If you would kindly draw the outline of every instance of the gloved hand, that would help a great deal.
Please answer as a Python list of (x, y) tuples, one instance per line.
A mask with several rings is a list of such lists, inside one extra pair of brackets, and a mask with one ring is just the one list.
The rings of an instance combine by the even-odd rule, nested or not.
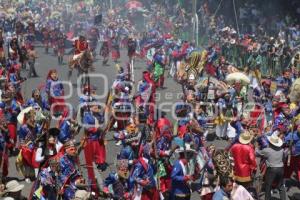
[(169, 156), (171, 152), (170, 150), (166, 150), (165, 152), (164, 150), (164, 154), (167, 156)]
[(191, 180), (191, 176), (190, 175), (186, 175), (185, 177), (184, 175), (184, 181), (186, 182)]
[(104, 187), (103, 190), (104, 193), (109, 193), (109, 191), (108, 187)]
[(131, 198), (131, 194), (128, 192), (127, 192), (122, 196), (126, 199), (130, 199)]
[(142, 180), (138, 183), (142, 186), (146, 186), (151, 182), (147, 179), (143, 179), (145, 180)]

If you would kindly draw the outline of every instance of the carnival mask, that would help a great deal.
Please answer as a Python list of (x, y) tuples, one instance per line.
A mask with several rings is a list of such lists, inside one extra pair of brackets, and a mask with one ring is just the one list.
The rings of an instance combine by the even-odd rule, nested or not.
[(77, 150), (75, 146), (70, 146), (72, 147), (68, 147), (66, 150), (67, 155), (74, 157), (77, 155)]
[(123, 178), (126, 179), (129, 177), (128, 162), (128, 160), (124, 160), (126, 159), (122, 160), (118, 160), (117, 163), (117, 167), (118, 175)]

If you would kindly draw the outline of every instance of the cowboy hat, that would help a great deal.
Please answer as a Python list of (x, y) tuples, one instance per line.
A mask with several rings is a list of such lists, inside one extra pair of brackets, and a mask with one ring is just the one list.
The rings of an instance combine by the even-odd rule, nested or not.
[(86, 200), (90, 198), (91, 193), (86, 191), (87, 190), (77, 190), (75, 193), (75, 195), (74, 200)]
[(253, 138), (253, 137), (247, 130), (245, 133), (244, 131), (241, 135), (240, 133), (239, 140), (239, 142), (242, 144), (249, 144)]
[(19, 182), (15, 180), (11, 180), (13, 181), (9, 181), (6, 185), (6, 191), (9, 192), (16, 192), (21, 191), (24, 187), (24, 185), (23, 184), (19, 184)]
[(277, 147), (281, 147), (283, 144), (283, 143), (282, 139), (277, 136), (276, 134), (272, 134), (271, 136), (267, 136), (268, 141), (273, 145)]

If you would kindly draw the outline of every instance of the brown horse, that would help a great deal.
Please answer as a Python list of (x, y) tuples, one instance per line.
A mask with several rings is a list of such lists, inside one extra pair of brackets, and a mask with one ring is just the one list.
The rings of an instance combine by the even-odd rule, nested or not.
[(93, 62), (94, 59), (93, 58), (92, 54), (90, 50), (84, 50), (79, 57), (75, 59), (71, 58), (69, 62), (69, 72), (68, 77), (70, 80), (72, 73), (73, 69), (76, 68), (78, 72), (78, 77), (83, 74), (88, 74), (89, 71), (94, 71)]

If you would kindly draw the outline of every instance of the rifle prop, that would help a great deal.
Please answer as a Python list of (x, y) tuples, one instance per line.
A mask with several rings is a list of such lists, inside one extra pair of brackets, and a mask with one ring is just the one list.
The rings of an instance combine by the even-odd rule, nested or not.
[(141, 146), (142, 145), (144, 140), (145, 140), (146, 136), (146, 124), (143, 124), (142, 130), (141, 131), (141, 135), (138, 146), (138, 149), (135, 153), (135, 158), (138, 159)]
[(289, 151), (287, 161), (287, 166), (289, 167), (291, 163), (292, 146), (293, 146), (294, 131), (295, 118), (293, 118), (292, 121), (291, 126), (292, 124), (292, 137), (289, 143)]

